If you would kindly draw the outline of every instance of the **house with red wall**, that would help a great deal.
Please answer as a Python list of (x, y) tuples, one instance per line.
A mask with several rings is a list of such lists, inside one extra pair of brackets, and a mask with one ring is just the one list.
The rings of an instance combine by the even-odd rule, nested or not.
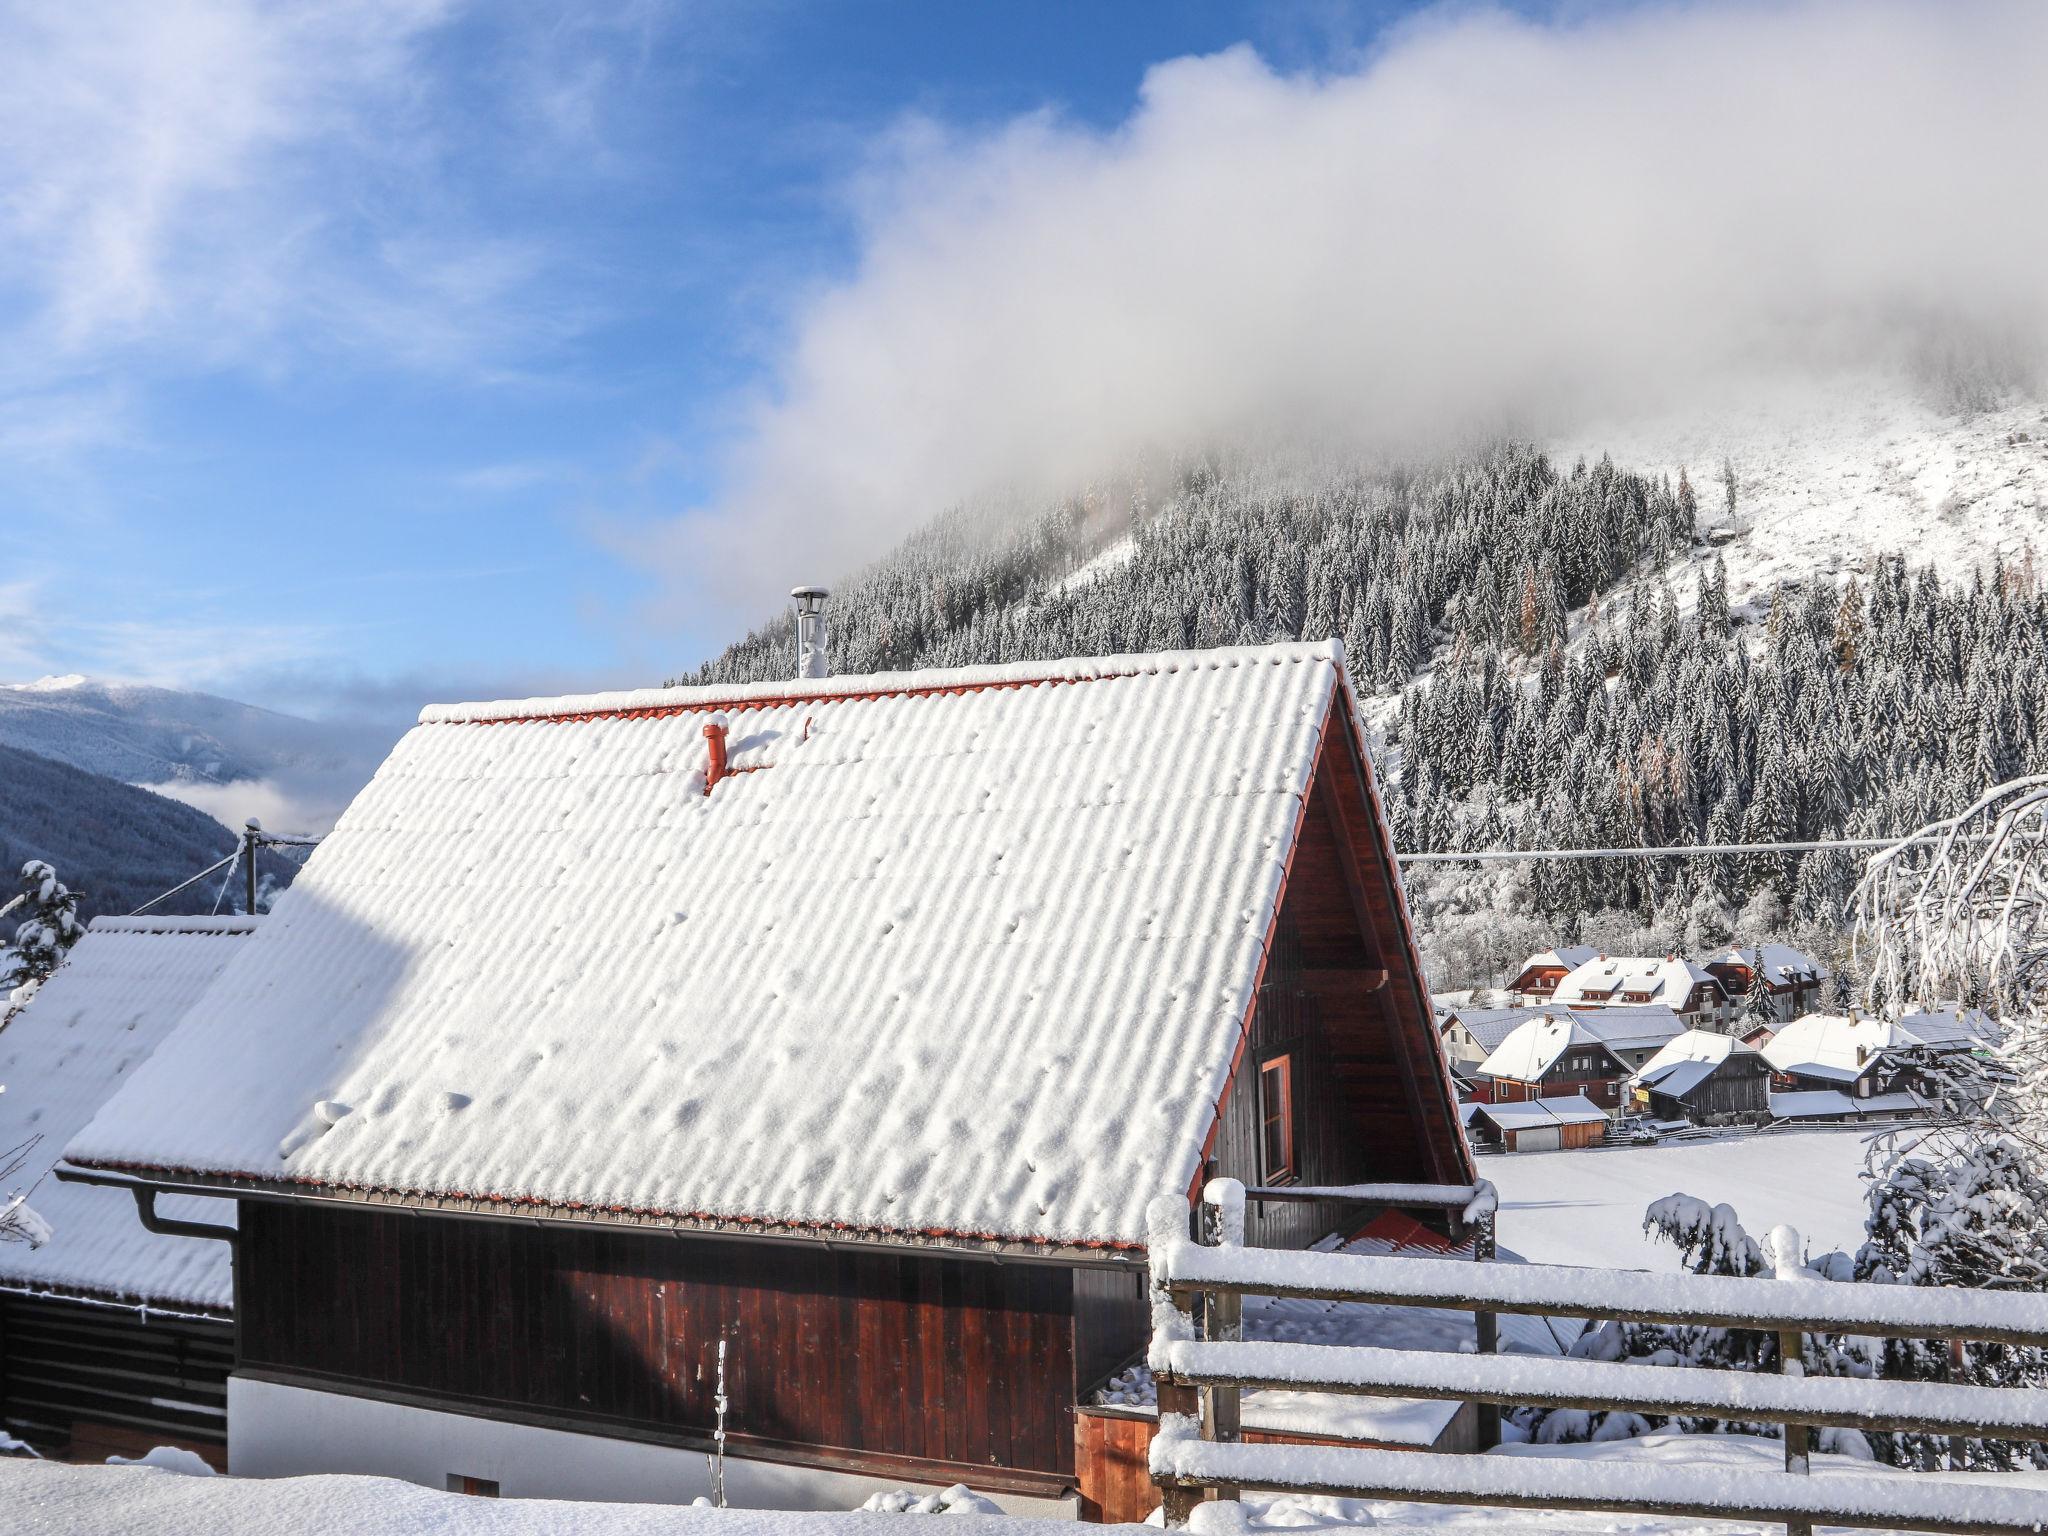
[[(428, 709), (183, 1025), (71, 1141), (63, 1174), (139, 1193), (232, 1198), (237, 1324), (227, 1458), (235, 1473), (376, 1472), (475, 1492), (684, 1501), (707, 1490), (707, 1454), (722, 1426), (728, 1496), (738, 1505), (847, 1509), (878, 1488), (970, 1485), (1019, 1512), (1091, 1508), (1074, 1412), (1146, 1342), (1145, 1205), (1223, 1174), (1262, 1188), (1473, 1178), (1340, 647), (1286, 645)], [(1254, 1203), (1252, 1240), (1301, 1247), (1361, 1221), (1357, 1208), (1316, 1198)]]

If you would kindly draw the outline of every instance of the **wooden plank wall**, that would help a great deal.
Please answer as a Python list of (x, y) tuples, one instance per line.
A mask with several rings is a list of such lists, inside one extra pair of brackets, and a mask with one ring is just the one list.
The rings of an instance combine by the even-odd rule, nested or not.
[(81, 1461), (102, 1460), (109, 1454), (140, 1454), (155, 1445), (168, 1444), (196, 1451), (218, 1468), (224, 1467), (226, 1432), (226, 1382), (233, 1356), (232, 1322), (173, 1318), (61, 1298), (0, 1294), (0, 1419), (8, 1431), (48, 1454)]
[(712, 1428), (717, 1339), (728, 1338), (729, 1429), (736, 1452), (746, 1443), (835, 1448), (966, 1466), (1071, 1473), (1075, 1372), (1072, 1271), (1058, 1266), (945, 1259), (912, 1253), (564, 1228), (244, 1202), (240, 1265), (243, 1364), (334, 1377), (482, 1406), (501, 1405), (582, 1419), (701, 1434)]

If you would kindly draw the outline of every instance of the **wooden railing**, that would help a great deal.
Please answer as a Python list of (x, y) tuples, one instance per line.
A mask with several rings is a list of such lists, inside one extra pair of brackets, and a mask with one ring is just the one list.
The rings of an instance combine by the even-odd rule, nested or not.
[[(1819, 1426), (2048, 1441), (2048, 1391), (1803, 1376), (1802, 1336), (1813, 1333), (1987, 1341), (2048, 1348), (2048, 1296), (1937, 1288), (1764, 1280), (1527, 1265), (1464, 1264), (1243, 1247), (1243, 1186), (1220, 1179), (1205, 1191), (1212, 1245), (1189, 1239), (1186, 1202), (1169, 1196), (1155, 1205), (1149, 1241), (1155, 1324), (1149, 1362), (1157, 1380), (1160, 1421), (1150, 1458), (1168, 1526), (1180, 1526), (1209, 1492), (1233, 1500), (1245, 1489), (1522, 1508), (1575, 1509), (1776, 1523), (1807, 1533), (1814, 1524), (1936, 1532), (2011, 1533), (2048, 1531), (2048, 1490), (1916, 1474), (1846, 1471), (1809, 1476), (1808, 1431)], [(1715, 1417), (1785, 1425), (1784, 1472), (1239, 1443), (1238, 1398), (1252, 1388)], [(1738, 1328), (1778, 1334), (1782, 1375), (1551, 1358), (1474, 1355), (1243, 1341), (1240, 1310), (1247, 1295)]]

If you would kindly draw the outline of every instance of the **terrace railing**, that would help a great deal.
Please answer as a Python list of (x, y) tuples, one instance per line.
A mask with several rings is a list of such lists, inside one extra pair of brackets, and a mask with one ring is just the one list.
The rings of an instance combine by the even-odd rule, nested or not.
[[(1160, 1421), (1149, 1459), (1169, 1527), (1184, 1525), (1203, 1498), (1259, 1490), (1518, 1508), (1591, 1510), (1783, 1524), (1801, 1534), (1815, 1525), (1959, 1533), (2048, 1531), (2048, 1490), (1923, 1474), (1831, 1470), (1810, 1476), (1808, 1440), (1812, 1427), (1916, 1431), (1955, 1436), (2048, 1441), (2048, 1391), (1801, 1375), (1802, 1337), (1810, 1333), (1984, 1341), (2048, 1348), (2048, 1296), (1943, 1288), (1795, 1282), (1530, 1265), (1467, 1264), (1243, 1247), (1243, 1186), (1217, 1179), (1205, 1191), (1215, 1243), (1190, 1240), (1185, 1201), (1170, 1196), (1155, 1205), (1149, 1241), (1155, 1328), (1148, 1361), (1157, 1380)], [(1739, 1419), (1785, 1425), (1785, 1470), (1750, 1471), (1320, 1446), (1242, 1444), (1238, 1435), (1238, 1396), (1254, 1388)], [(1243, 1341), (1239, 1319), (1245, 1295), (1747, 1329), (1779, 1335), (1782, 1375), (1581, 1360)]]

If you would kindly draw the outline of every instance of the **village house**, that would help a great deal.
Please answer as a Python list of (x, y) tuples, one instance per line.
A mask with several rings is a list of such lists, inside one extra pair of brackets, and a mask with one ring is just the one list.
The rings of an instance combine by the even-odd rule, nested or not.
[(1566, 1150), (1597, 1146), (1604, 1141), (1609, 1123), (1608, 1111), (1584, 1096), (1575, 1094), (1501, 1103), (1475, 1103), (1464, 1106), (1468, 1128), (1481, 1145), (1508, 1153)]
[(1677, 957), (1613, 957), (1600, 955), (1579, 965), (1556, 985), (1555, 1004), (1573, 1010), (1652, 1005), (1671, 1010), (1687, 1028), (1729, 1028), (1736, 1014), (1719, 981), (1704, 968)]
[(1338, 1199), (1258, 1200), (1256, 1193), (1385, 1181), (1469, 1184), (1473, 1177), (1341, 654), (1336, 645), (1288, 645), (428, 709), (184, 1025), (70, 1143), (63, 1175), (166, 1195), (231, 1195), (239, 1205), (228, 1463), (239, 1474), (362, 1472), (503, 1495), (683, 1500), (705, 1491), (722, 1396), (726, 1483), (735, 1504), (848, 1509), (878, 1487), (972, 1485), (1015, 1511), (1099, 1510), (1100, 1473), (1077, 1448), (1076, 1408), (1144, 1350), (1146, 1203), (1226, 1174), (1253, 1186), (1252, 1240), (1295, 1247), (1354, 1230), (1374, 1213)]
[(1638, 1071), (1628, 1084), (1630, 1109), (1663, 1121), (1682, 1121), (1697, 1125), (1765, 1122), (1771, 1117), (1770, 1092), (1772, 1068), (1759, 1051), (1725, 1033), (1694, 1029), (1669, 1042)]
[[(31, 1206), (52, 1228), (44, 1244), (0, 1243), (0, 1425), (44, 1454), (88, 1461), (172, 1444), (225, 1467), (227, 1378), (233, 1347), (229, 1254), (224, 1244), (145, 1228), (134, 1199), (123, 1191), (65, 1183), (47, 1176), (66, 1143), (153, 1052), (234, 955), (249, 946), (254, 918), (96, 918), (53, 975), (0, 1028), (0, 1146), (24, 1158), (9, 1186), (32, 1191)], [(173, 1223), (208, 1214), (213, 1221), (232, 1220), (232, 1203), (212, 1199), (165, 1201), (161, 1214)]]
[(1550, 1010), (1519, 1025), (1473, 1072), (1475, 1101), (1494, 1104), (1579, 1095), (1603, 1107), (1605, 1113), (1619, 1113), (1623, 1102), (1621, 1083), (1629, 1074), (1629, 1066), (1601, 1039), (1564, 1011)]
[(1767, 995), (1770, 1017), (1784, 1023), (1813, 1011), (1824, 1002), (1823, 992), (1833, 973), (1825, 965), (1793, 947), (1776, 943), (1730, 948), (1706, 960), (1704, 968), (1716, 978), (1738, 1015), (1748, 1014), (1747, 998), (1760, 977)]
[(1989, 1048), (1996, 1041), (1996, 1025), (1977, 1010), (1909, 1013), (1896, 1020), (1878, 1017), (1811, 1014), (1783, 1026), (1760, 1049), (1774, 1071), (1773, 1111), (1784, 1119), (1835, 1119), (1924, 1113), (1938, 1092), (1943, 1061)]
[(1684, 1032), (1685, 1025), (1668, 1009), (1653, 1006), (1577, 1010), (1526, 1007), (1489, 1009), (1454, 1007), (1439, 1016), (1439, 1027), (1454, 1070), (1468, 1076), (1522, 1024), (1542, 1017), (1565, 1017), (1607, 1046), (1630, 1071), (1636, 1070), (1664, 1045)]
[(1558, 985), (1572, 970), (1596, 957), (1597, 952), (1591, 945), (1558, 946), (1529, 956), (1505, 989), (1515, 1004), (1522, 1006), (1543, 1006), (1552, 1002)]

